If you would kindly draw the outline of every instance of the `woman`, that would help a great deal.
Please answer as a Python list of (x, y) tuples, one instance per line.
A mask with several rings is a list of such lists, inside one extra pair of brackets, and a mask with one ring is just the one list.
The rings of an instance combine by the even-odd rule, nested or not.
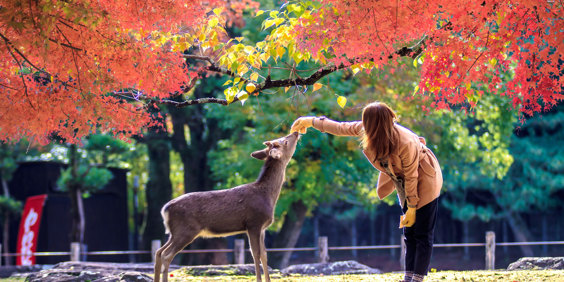
[(362, 115), (362, 121), (344, 122), (338, 122), (322, 117), (300, 117), (292, 125), (291, 132), (306, 133), (307, 128), (312, 127), (320, 131), (339, 136), (357, 136), (362, 138), (363, 153), (371, 164), (381, 172), (378, 181), (377, 192), (380, 199), (389, 195), (396, 189), (404, 215), (400, 219), (400, 226), (404, 232), (406, 248), (405, 263), (406, 269), (404, 281), (422, 281), (427, 273), (432, 252), (434, 228), (437, 214), (438, 200), (443, 180), (442, 173), (437, 160), (433, 153), (425, 145), (425, 139), (417, 135), (408, 129), (396, 123), (396, 116), (393, 110), (384, 103), (375, 102), (368, 105), (364, 108)]

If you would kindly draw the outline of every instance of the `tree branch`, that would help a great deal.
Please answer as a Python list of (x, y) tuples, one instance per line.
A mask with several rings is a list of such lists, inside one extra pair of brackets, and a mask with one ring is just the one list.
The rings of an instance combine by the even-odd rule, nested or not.
[[(257, 85), (254, 93), (269, 89), (282, 87), (299, 86), (312, 85), (324, 77), (339, 70), (347, 68), (359, 61), (358, 59), (351, 59), (348, 64), (341, 63), (341, 65), (329, 64), (318, 69), (313, 73), (306, 77), (300, 77), (272, 80), (270, 75), (267, 75), (266, 79)], [(147, 100), (151, 103), (170, 105), (177, 107), (183, 107), (200, 104), (213, 103), (224, 105), (230, 104), (224, 99), (210, 97), (206, 98), (192, 99), (179, 102), (180, 101), (166, 100), (142, 99)], [(210, 64), (202, 69), (223, 74), (233, 77), (239, 77), (237, 74), (225, 68), (220, 67), (215, 63), (211, 57), (199, 55), (187, 54), (183, 54), (184, 58), (208, 62)], [(411, 47), (404, 47), (394, 52), (400, 56), (407, 56), (415, 58), (421, 54), (423, 50), (421, 46), (427, 38), (425, 35), (423, 38)], [(249, 83), (247, 79), (240, 77), (242, 82)], [(239, 100), (236, 96), (231, 103)], [(390, 54), (387, 58), (392, 58), (394, 54)], [(137, 95), (136, 100), (139, 100)]]

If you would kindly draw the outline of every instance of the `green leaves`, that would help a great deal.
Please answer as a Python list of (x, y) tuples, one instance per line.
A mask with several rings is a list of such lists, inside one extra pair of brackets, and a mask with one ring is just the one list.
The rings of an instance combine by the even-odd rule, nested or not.
[(0, 214), (1, 216), (5, 216), (8, 214), (17, 214), (21, 213), (22, 207), (22, 202), (18, 201), (11, 197), (4, 196), (0, 196)]
[(103, 168), (92, 167), (87, 165), (80, 165), (77, 170), (77, 177), (73, 177), (72, 167), (70, 167), (61, 171), (61, 174), (57, 182), (58, 187), (63, 191), (68, 191), (72, 187), (79, 187), (82, 192), (91, 192), (96, 191), (102, 188), (111, 180), (113, 176), (111, 172), (107, 169)]

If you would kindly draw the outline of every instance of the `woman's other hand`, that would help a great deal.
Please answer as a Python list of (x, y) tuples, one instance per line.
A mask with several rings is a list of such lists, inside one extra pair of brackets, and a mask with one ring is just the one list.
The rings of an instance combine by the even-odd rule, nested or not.
[(305, 134), (307, 130), (307, 128), (312, 127), (313, 123), (313, 119), (316, 117), (308, 116), (304, 116), (306, 117), (301, 117), (295, 120), (291, 127), (290, 133), (297, 132), (301, 134)]
[(405, 215), (402, 216), (400, 220), (400, 224), (399, 228), (408, 227), (410, 227), (414, 225), (416, 218), (416, 208), (413, 208), (409, 207), (405, 214)]

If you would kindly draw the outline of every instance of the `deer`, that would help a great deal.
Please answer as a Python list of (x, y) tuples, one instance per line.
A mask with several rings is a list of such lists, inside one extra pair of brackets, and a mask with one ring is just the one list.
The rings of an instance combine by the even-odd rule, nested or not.
[(162, 281), (167, 282), (169, 266), (176, 254), (182, 250), (197, 238), (224, 237), (237, 234), (246, 233), (248, 238), (255, 267), (256, 280), (261, 281), (260, 263), (262, 264), (265, 280), (270, 281), (267, 262), (267, 254), (264, 242), (265, 229), (273, 223), (275, 206), (278, 200), (285, 178), (285, 170), (293, 155), (300, 135), (296, 132), (287, 136), (262, 143), (267, 147), (251, 153), (251, 157), (265, 161), (256, 181), (228, 189), (187, 193), (172, 200), (165, 204), (161, 210), (166, 234), (170, 234), (168, 240), (155, 254), (154, 281), (159, 282), (162, 267)]

